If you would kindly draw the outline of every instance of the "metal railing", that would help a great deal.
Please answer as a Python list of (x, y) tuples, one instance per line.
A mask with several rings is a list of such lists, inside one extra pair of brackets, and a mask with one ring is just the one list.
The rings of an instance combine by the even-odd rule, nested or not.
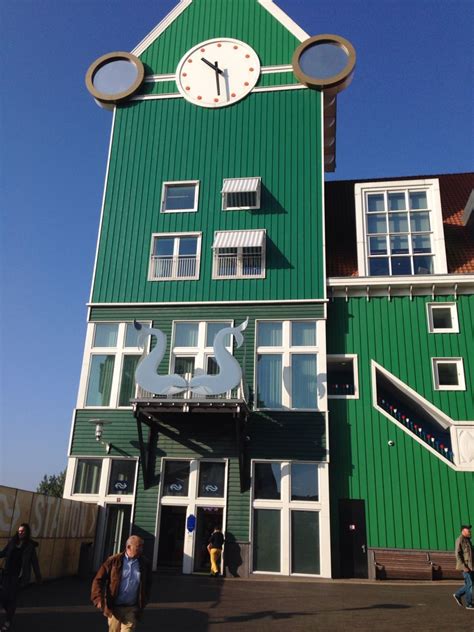
[(216, 254), (216, 277), (243, 277), (262, 276), (262, 254), (224, 255)]
[(153, 255), (152, 258), (151, 273), (153, 278), (158, 279), (189, 278), (196, 278), (198, 259), (195, 255), (167, 256), (159, 256)]

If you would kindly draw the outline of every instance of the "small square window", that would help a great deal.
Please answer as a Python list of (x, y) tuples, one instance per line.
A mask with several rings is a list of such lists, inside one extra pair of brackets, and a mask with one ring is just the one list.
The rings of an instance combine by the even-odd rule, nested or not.
[(95, 326), (94, 338), (93, 347), (98, 347), (109, 348), (117, 346), (118, 324), (116, 323), (97, 323)]
[(166, 280), (197, 279), (199, 276), (199, 260), (201, 236), (195, 233), (184, 233), (176, 235), (164, 234), (153, 234), (152, 241), (151, 256), (149, 274), (149, 280), (158, 281)]
[(190, 465), (190, 461), (166, 461), (163, 486), (163, 496), (188, 496)]
[(261, 499), (280, 500), (281, 496), (281, 463), (256, 463), (254, 469), (254, 495), (255, 499)]
[(433, 369), (435, 390), (465, 390), (465, 382), (463, 364), (462, 358), (433, 358)]
[(74, 494), (98, 494), (100, 482), (102, 463), (102, 459), (78, 459), (75, 477), (74, 488)]
[(222, 194), (222, 210), (235, 210), (260, 209), (261, 187), (261, 177), (251, 177), (249, 178), (233, 178), (224, 179)]
[(318, 467), (316, 464), (306, 463), (291, 463), (291, 500), (296, 501), (319, 501), (318, 471)]
[(174, 347), (182, 347), (186, 348), (191, 347), (196, 347), (198, 343), (199, 322), (176, 322), (175, 325), (175, 332)]
[(136, 464), (135, 460), (113, 459), (112, 462), (110, 475), (109, 479), (108, 494), (119, 495), (126, 495), (133, 494), (135, 481)]
[(341, 398), (358, 398), (357, 361), (357, 356), (327, 356), (327, 385), (328, 397), (334, 399)]
[(430, 333), (459, 333), (459, 326), (457, 314), (457, 307), (455, 303), (427, 303), (428, 317), (428, 329)]
[(165, 182), (163, 186), (161, 210), (163, 213), (176, 212), (197, 212), (199, 184), (197, 181), (191, 181), (189, 182)]
[(199, 497), (215, 497), (224, 498), (225, 471), (225, 463), (221, 462), (211, 462), (201, 461), (199, 469)]

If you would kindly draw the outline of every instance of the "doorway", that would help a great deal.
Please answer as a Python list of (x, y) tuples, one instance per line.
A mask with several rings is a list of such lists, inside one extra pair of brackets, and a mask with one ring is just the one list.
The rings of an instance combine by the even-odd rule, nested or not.
[(125, 550), (125, 543), (130, 534), (132, 505), (107, 505), (106, 523), (105, 538), (104, 542), (103, 559), (121, 552)]
[(210, 561), (209, 554), (207, 550), (207, 545), (211, 534), (216, 527), (222, 529), (223, 519), (223, 507), (197, 507), (196, 533), (194, 555), (194, 572), (204, 572), (209, 573), (210, 569)]
[(183, 562), (183, 555), (185, 531), (186, 512), (187, 506), (162, 506), (161, 511), (160, 531), (158, 553), (158, 566), (174, 568), (181, 570)]
[(341, 577), (352, 578), (368, 578), (368, 572), (367, 539), (366, 533), (365, 500), (339, 499), (339, 535), (340, 565)]

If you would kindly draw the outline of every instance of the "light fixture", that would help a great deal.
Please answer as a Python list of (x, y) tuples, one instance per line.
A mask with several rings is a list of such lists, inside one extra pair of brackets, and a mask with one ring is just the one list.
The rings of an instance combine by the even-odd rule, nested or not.
[(109, 454), (112, 446), (112, 444), (107, 442), (107, 443), (102, 440), (104, 425), (110, 424), (111, 422), (110, 420), (98, 419), (90, 419), (88, 423), (95, 425), (95, 437), (96, 441), (100, 443), (106, 447), (106, 453)]

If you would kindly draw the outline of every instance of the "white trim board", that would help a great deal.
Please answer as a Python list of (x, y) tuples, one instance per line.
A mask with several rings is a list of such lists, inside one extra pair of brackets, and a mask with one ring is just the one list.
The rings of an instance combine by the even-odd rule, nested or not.
[(141, 307), (181, 306), (216, 305), (234, 305), (245, 304), (258, 306), (262, 304), (290, 304), (311, 303), (316, 305), (327, 303), (327, 299), (289, 299), (285, 300), (271, 299), (266, 300), (254, 300), (232, 301), (184, 301), (162, 302), (157, 301), (153, 302), (121, 302), (95, 303), (91, 302), (87, 304), (87, 307)]
[[(269, 86), (257, 87), (252, 90), (250, 94), (257, 93), (279, 91), (309, 89), (304, 84), (289, 84), (287, 85)], [(185, 98), (179, 93), (164, 93), (162, 94), (137, 95), (130, 98), (130, 101), (135, 101), (158, 100), (162, 99)]]

